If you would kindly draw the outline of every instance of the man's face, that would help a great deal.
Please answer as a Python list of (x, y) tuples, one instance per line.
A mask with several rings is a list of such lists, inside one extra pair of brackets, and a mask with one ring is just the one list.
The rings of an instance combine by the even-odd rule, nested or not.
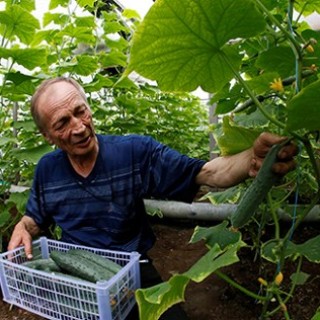
[(90, 109), (81, 93), (71, 84), (63, 81), (53, 84), (45, 90), (39, 98), (38, 103), (38, 108), (44, 129), (43, 133), (48, 142), (57, 146), (68, 153), (70, 157), (84, 156), (96, 150), (97, 142), (92, 121), (92, 117)]

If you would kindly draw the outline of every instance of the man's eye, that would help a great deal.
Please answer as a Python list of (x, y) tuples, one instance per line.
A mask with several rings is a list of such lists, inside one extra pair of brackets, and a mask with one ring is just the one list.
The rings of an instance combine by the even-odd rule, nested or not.
[(82, 115), (86, 112), (86, 108), (82, 108), (80, 109), (76, 112), (76, 116), (77, 115), (81, 116)]
[(60, 130), (61, 130), (65, 127), (66, 123), (66, 121), (62, 121), (64, 122), (59, 122), (55, 127), (55, 129), (59, 131)]

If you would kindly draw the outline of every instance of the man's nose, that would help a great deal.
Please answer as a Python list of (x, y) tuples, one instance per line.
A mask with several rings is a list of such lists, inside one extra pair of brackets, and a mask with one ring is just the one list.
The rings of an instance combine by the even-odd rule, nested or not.
[(72, 123), (72, 129), (74, 134), (78, 134), (83, 132), (85, 129), (86, 128), (82, 120), (79, 118), (74, 117)]

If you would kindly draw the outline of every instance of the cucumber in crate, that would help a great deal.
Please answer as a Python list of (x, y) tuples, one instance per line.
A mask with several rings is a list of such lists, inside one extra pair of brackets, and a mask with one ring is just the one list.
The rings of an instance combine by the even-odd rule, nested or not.
[(108, 270), (109, 270), (115, 274), (120, 271), (122, 267), (118, 264), (111, 260), (107, 258), (90, 251), (78, 249), (70, 249), (68, 252), (77, 256), (80, 256), (91, 261), (93, 261), (98, 265)]
[(78, 320), (88, 319), (93, 320), (118, 320), (126, 318), (135, 303), (134, 291), (140, 287), (140, 279), (139, 262), (140, 254), (136, 252), (123, 252), (86, 247), (53, 240), (43, 237), (33, 242), (34, 260), (27, 261), (23, 247), (0, 255), (0, 278), (3, 300), (11, 304), (20, 307), (49, 319)]
[[(108, 280), (116, 274), (108, 269), (96, 263), (95, 260), (88, 259), (76, 253), (69, 252), (64, 252), (55, 250), (50, 253), (51, 259), (64, 271), (74, 276), (77, 276), (85, 280), (95, 283), (99, 281)], [(91, 252), (90, 256), (98, 256)], [(122, 268), (121, 267), (118, 271)]]

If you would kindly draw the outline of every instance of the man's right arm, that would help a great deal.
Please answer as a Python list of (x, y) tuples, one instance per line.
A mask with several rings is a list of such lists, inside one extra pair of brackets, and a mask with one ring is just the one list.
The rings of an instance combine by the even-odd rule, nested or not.
[(12, 250), (20, 246), (24, 246), (26, 255), (28, 259), (32, 259), (32, 241), (33, 237), (39, 234), (41, 230), (34, 220), (30, 217), (26, 216), (23, 216), (21, 220), (17, 223), (14, 229), (10, 240), (8, 246), (8, 250)]

